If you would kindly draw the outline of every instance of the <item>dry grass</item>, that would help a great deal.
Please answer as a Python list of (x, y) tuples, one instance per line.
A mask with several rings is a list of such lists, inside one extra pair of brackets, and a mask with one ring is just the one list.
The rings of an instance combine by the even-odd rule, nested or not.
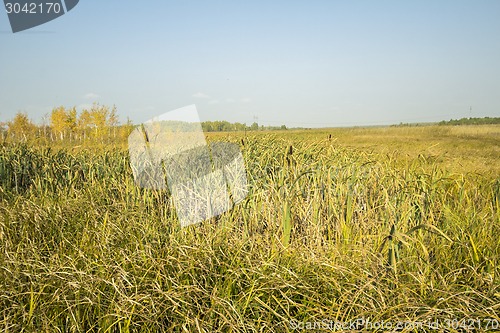
[(287, 131), (276, 133), (253, 133), (242, 141), (241, 133), (227, 133), (209, 137), (241, 143), (251, 187), (248, 198), (231, 211), (196, 226), (180, 229), (168, 194), (135, 188), (125, 150), (94, 150), (83, 147), (73, 151), (11, 145), (0, 147), (0, 328), (6, 332), (137, 332), (288, 332), (308, 322), (334, 321), (347, 322), (362, 318), (387, 322), (440, 320), (442, 331), (446, 331), (445, 320), (475, 319), (499, 321), (500, 201), (498, 127), (440, 128), (337, 129), (328, 131)]

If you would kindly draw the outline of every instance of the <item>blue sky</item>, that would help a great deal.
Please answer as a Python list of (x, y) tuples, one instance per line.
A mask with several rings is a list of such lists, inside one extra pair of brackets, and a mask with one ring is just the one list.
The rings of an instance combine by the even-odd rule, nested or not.
[(24, 32), (12, 34), (6, 12), (0, 12), (0, 122), (9, 120), (19, 111), (25, 112), (37, 123), (56, 106), (76, 107), (80, 110), (96, 102), (107, 105), (116, 105), (122, 121), (128, 117), (138, 123), (165, 112), (195, 103), (202, 120), (224, 120), (252, 123), (257, 117), (259, 124), (313, 127), (372, 125), (432, 121), (463, 117), (500, 116), (500, 1), (425, 0), (421, 1), (356, 0), (264, 1), (152, 1), (82, 0), (73, 10), (58, 19)]

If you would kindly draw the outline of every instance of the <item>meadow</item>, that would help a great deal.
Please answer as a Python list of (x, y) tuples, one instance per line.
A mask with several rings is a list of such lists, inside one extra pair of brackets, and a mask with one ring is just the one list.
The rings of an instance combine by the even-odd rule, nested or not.
[[(58, 146), (44, 144), (0, 143), (0, 331), (11, 332), (292, 332), (308, 329), (312, 331), (392, 331), (387, 324), (407, 323), (398, 332), (439, 331), (454, 332), (500, 330), (500, 125), (472, 126), (427, 126), (207, 133), (209, 141), (226, 141), (238, 144), (242, 150), (249, 184), (249, 196), (228, 212), (198, 224), (181, 229), (168, 192), (137, 188), (130, 168), (126, 144)], [(418, 324), (438, 323), (434, 330)], [(387, 323), (385, 327), (367, 325), (371, 323)]]

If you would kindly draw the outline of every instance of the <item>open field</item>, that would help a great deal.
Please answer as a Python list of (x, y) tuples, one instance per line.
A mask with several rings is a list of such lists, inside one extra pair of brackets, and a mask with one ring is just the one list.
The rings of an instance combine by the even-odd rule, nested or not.
[[(280, 136), (290, 139), (290, 142), (304, 140), (317, 140), (326, 139), (331, 135), (333, 144), (352, 149), (357, 149), (366, 153), (390, 156), (391, 159), (407, 163), (419, 158), (429, 159), (440, 168), (456, 173), (473, 173), (488, 174), (496, 178), (500, 173), (500, 164), (498, 160), (500, 153), (500, 125), (484, 125), (480, 126), (459, 126), (371, 127), (321, 129), (317, 130), (280, 131)], [(216, 138), (227, 137), (232, 137), (231, 134), (209, 133), (210, 137)]]
[(125, 146), (109, 148), (83, 146), (63, 149), (14, 144), (0, 144), (0, 329), (5, 332), (159, 332), (291, 332), (312, 326), (318, 332), (335, 322), (347, 324), (357, 320), (358, 326), (338, 327), (337, 331), (371, 330), (359, 320), (369, 318), (372, 323), (415, 323), (400, 331), (417, 333), (419, 324), (439, 323), (437, 331), (500, 330), (500, 125), (328, 129), (318, 130), (234, 133), (209, 133), (209, 140), (233, 141), (241, 146), (250, 185), (249, 196), (232, 210), (200, 224), (180, 229), (170, 197), (165, 192), (139, 189), (134, 183)]

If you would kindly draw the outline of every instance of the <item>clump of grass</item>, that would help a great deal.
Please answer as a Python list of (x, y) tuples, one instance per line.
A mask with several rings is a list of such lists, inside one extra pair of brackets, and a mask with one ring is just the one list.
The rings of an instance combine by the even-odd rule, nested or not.
[[(4, 332), (100, 331), (104, 332), (169, 331), (219, 332), (293, 332), (291, 322), (349, 321), (367, 317), (374, 321), (418, 321), (472, 318), (498, 320), (500, 247), (496, 236), (499, 232), (500, 181), (488, 174), (454, 173), (418, 157), (409, 161), (394, 155), (340, 145), (320, 131), (316, 137), (309, 132), (301, 136), (261, 134), (246, 138), (242, 147), (250, 186), (249, 196), (232, 210), (195, 226), (180, 229), (169, 193), (140, 189), (134, 185), (126, 150), (72, 151), (13, 145), (0, 147), (0, 326)], [(241, 142), (241, 137), (234, 136), (233, 143)]]

